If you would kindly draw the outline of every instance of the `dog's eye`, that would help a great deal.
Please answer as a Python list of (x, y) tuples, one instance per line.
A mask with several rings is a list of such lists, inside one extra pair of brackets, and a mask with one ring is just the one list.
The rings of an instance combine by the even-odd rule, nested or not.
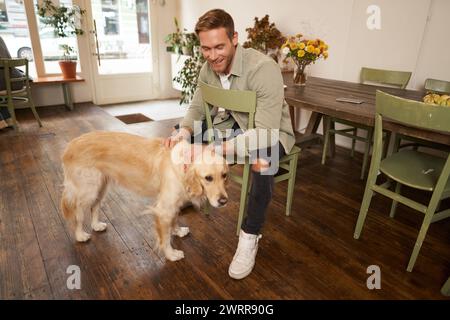
[(205, 180), (209, 182), (213, 181), (213, 177), (209, 175), (205, 177)]
[(223, 173), (225, 174), (222, 174), (222, 178), (225, 179), (227, 178), (227, 173)]

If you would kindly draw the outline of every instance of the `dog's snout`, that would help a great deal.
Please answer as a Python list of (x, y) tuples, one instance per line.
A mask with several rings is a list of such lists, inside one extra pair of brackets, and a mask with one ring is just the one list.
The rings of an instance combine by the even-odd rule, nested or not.
[(228, 202), (228, 198), (222, 196), (222, 197), (219, 198), (218, 203), (222, 206), (223, 206)]

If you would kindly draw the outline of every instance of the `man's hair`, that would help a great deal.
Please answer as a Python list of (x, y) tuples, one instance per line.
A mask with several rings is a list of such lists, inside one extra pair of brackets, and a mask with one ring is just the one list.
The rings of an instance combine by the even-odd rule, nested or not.
[(231, 40), (235, 32), (234, 27), (234, 22), (230, 14), (221, 9), (214, 9), (207, 12), (200, 17), (197, 22), (195, 27), (195, 31), (197, 35), (203, 31), (208, 31), (214, 29), (221, 28), (221, 27), (225, 28), (227, 35)]

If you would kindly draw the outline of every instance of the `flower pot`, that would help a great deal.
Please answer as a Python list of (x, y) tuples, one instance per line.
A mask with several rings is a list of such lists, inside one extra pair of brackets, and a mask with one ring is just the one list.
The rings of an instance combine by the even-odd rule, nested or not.
[(61, 69), (63, 77), (63, 78), (67, 79), (71, 79), (76, 77), (76, 68), (77, 62), (75, 61), (59, 61), (59, 65)]

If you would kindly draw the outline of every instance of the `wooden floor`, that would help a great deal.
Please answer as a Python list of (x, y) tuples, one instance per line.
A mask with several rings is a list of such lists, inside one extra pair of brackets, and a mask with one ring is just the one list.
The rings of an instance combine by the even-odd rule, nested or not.
[[(185, 250), (185, 259), (179, 262), (168, 262), (156, 250), (152, 216), (140, 215), (148, 201), (121, 189), (113, 189), (102, 206), (102, 217), (108, 224), (107, 232), (94, 234), (87, 244), (76, 244), (60, 213), (58, 204), (61, 194), (62, 173), (60, 155), (68, 142), (83, 133), (98, 129), (128, 131), (147, 136), (166, 136), (175, 120), (126, 125), (92, 104), (81, 104), (72, 113), (61, 107), (39, 108), (44, 127), (39, 129), (28, 110), (19, 112), (21, 132), (0, 131), (0, 299), (442, 299), (440, 288), (450, 274), (450, 221), (441, 221), (431, 226), (413, 272), (405, 271), (421, 222), (421, 215), (400, 205), (395, 220), (388, 217), (390, 202), (378, 196), (374, 198), (361, 238), (354, 241), (353, 232), (364, 187), (359, 178), (361, 158), (351, 159), (347, 150), (338, 148), (336, 156), (324, 166), (320, 165), (321, 150), (319, 146), (303, 150), (299, 162), (292, 216), (284, 217), (286, 183), (278, 184), (269, 211), (253, 274), (241, 281), (232, 280), (227, 273), (238, 239), (235, 235), (239, 190), (237, 185), (231, 184), (229, 190), (231, 200), (227, 207), (213, 210), (209, 217), (189, 209), (182, 213), (181, 223), (190, 227), (192, 233), (186, 238), (173, 240), (174, 247)], [(381, 290), (368, 290), (366, 268), (377, 264), (381, 270)], [(67, 269), (72, 264), (81, 268), (81, 290), (67, 289)]]

